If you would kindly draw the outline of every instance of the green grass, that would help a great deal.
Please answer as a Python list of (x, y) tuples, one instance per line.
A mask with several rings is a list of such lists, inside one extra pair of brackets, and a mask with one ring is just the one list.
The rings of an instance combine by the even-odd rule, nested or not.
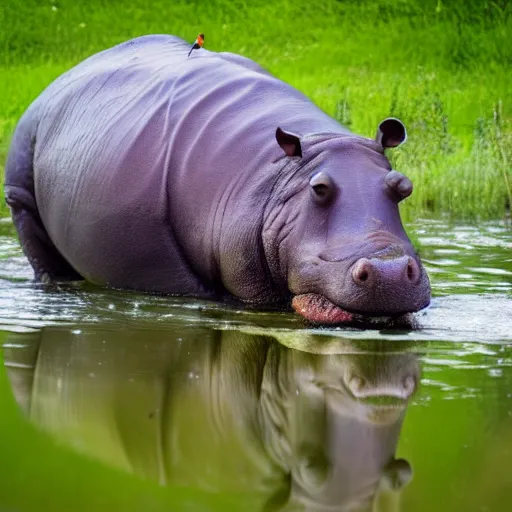
[(199, 31), (205, 32), (207, 49), (240, 53), (252, 58), (305, 93), (322, 108), (360, 134), (373, 137), (378, 121), (389, 115), (400, 117), (407, 125), (409, 133), (408, 143), (390, 154), (396, 167), (410, 176), (415, 184), (415, 194), (403, 204), (406, 217), (445, 212), (457, 217), (482, 218), (504, 217), (509, 211), (512, 201), (512, 47), (512, 4), (506, 0), (413, 0), (323, 1), (285, 0), (243, 2), (223, 0), (195, 1), (148, 0), (75, 2), (70, 1), (3, 0), (0, 20), (0, 168), (5, 160), (9, 138), (17, 119), (28, 105), (52, 79), (90, 54), (135, 36), (150, 33), (172, 33), (192, 41)]

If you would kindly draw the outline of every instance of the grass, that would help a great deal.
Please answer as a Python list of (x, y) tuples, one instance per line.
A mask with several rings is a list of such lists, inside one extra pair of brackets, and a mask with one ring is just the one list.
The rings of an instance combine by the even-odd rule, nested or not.
[(87, 2), (23, 0), (4, 0), (0, 16), (0, 169), (5, 159), (10, 135), (18, 118), (33, 98), (58, 75), (90, 54), (135, 36), (150, 33), (174, 33), (192, 42), (199, 31), (206, 33), (206, 47), (211, 50), (237, 52), (254, 59), (278, 76), (304, 92), (323, 109), (360, 134), (373, 137), (378, 121), (389, 115), (400, 117), (409, 129), (408, 143), (390, 154), (395, 166), (410, 176), (415, 185), (415, 194), (403, 204), (405, 217), (446, 212), (457, 218), (493, 218), (506, 216), (512, 205), (512, 46), (508, 40), (512, 29), (512, 4), (506, 0), (387, 0), (307, 2), (303, 0), (245, 1), (212, 0), (208, 1), (134, 0), (129, 2), (93, 0)]

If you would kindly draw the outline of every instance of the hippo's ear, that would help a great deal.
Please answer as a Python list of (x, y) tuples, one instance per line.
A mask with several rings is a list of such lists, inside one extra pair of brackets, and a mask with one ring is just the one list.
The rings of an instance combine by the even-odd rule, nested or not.
[(406, 140), (407, 136), (405, 127), (401, 121), (395, 118), (387, 118), (380, 123), (376, 135), (376, 141), (385, 148), (390, 148), (397, 147)]
[(413, 475), (412, 469), (409, 463), (403, 459), (393, 459), (385, 468), (381, 481), (381, 487), (383, 490), (398, 491), (405, 487), (410, 481)]
[(397, 460), (393, 459), (386, 467), (380, 480), (378, 489), (375, 495), (372, 510), (383, 512), (395, 512), (401, 509), (400, 504), (400, 491), (408, 484), (412, 477), (412, 470), (408, 462), (402, 459)]
[(283, 150), (287, 156), (297, 156), (302, 157), (302, 152), (301, 147), (300, 140), (298, 136), (292, 133), (283, 131), (279, 126), (276, 131), (276, 139), (279, 145)]

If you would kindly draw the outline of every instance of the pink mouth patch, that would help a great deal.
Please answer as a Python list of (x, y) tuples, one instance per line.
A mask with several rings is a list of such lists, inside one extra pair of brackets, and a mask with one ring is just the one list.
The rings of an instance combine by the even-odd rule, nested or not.
[(339, 324), (352, 322), (354, 319), (354, 314), (347, 312), (334, 304), (322, 295), (310, 293), (295, 296), (292, 301), (292, 307), (296, 312), (311, 322), (322, 324)]

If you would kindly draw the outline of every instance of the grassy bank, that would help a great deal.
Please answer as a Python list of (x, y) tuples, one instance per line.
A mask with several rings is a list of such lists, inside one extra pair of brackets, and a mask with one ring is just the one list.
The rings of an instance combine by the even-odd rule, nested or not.
[(459, 217), (503, 217), (512, 203), (512, 48), (508, 37), (512, 31), (512, 4), (506, 0), (487, 1), (481, 0), (371, 0), (364, 2), (349, 0), (248, 2), (223, 0), (195, 1), (147, 0), (74, 2), (70, 1), (3, 0), (0, 19), (0, 168), (4, 162), (9, 138), (16, 121), (28, 104), (56, 76), (92, 53), (132, 37), (148, 33), (173, 33), (192, 41), (200, 30), (205, 32), (207, 49), (241, 53), (256, 60), (275, 74), (303, 91), (328, 113), (337, 117), (356, 132), (372, 137), (379, 120), (390, 115), (400, 117), (410, 130), (408, 143), (391, 154), (396, 167), (410, 176), (415, 184), (415, 193), (403, 206), (407, 217), (445, 211)]

